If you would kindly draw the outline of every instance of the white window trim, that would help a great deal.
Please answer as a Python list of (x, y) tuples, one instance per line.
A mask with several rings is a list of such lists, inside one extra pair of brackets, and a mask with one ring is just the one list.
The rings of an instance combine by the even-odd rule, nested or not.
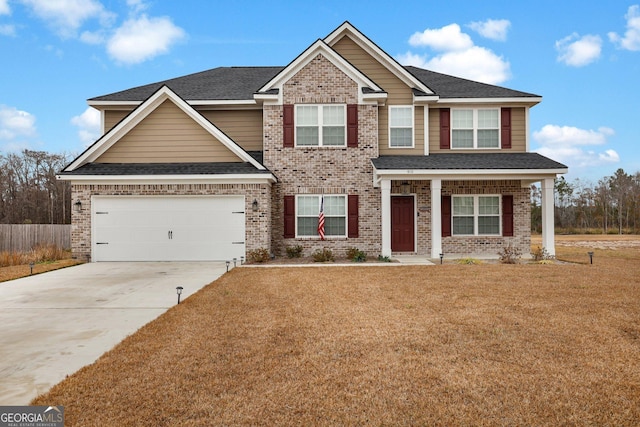
[[(501, 136), (501, 109), (497, 107), (495, 108), (459, 108), (451, 109), (450, 141), (450, 149), (455, 150), (494, 150), (501, 149), (502, 145)], [(498, 135), (498, 147), (478, 147), (478, 110), (497, 110), (498, 114), (498, 123), (497, 127)], [(454, 129), (453, 122), (454, 111), (473, 111), (473, 147), (454, 147), (453, 134)]]
[[(451, 206), (451, 233), (452, 237), (464, 237), (468, 236), (481, 237), (498, 237), (502, 236), (502, 214), (503, 216), (502, 198), (500, 194), (458, 194), (452, 195)], [(454, 215), (454, 205), (453, 198), (472, 197), (474, 198), (474, 211), (473, 215), (474, 223), (474, 234), (455, 234), (453, 221), (455, 216), (459, 217), (462, 215)], [(478, 219), (480, 217), (479, 212), (479, 197), (497, 197), (499, 210), (497, 215), (498, 216), (498, 233), (492, 234), (479, 234)], [(496, 215), (489, 215), (492, 216), (496, 216)]]
[[(388, 115), (387, 119), (388, 123), (388, 147), (392, 149), (406, 149), (415, 148), (415, 109), (413, 105), (389, 105), (388, 108)], [(399, 109), (402, 108), (409, 108), (411, 111), (411, 146), (393, 146), (391, 142), (391, 128), (392, 130), (391, 121), (391, 111), (394, 109)], [(394, 127), (397, 128), (405, 128), (403, 127)]]
[[(347, 104), (295, 104), (294, 111), (294, 135), (295, 147), (306, 148), (314, 147), (337, 148), (343, 148), (347, 147)], [(323, 121), (323, 106), (339, 106), (343, 107), (344, 137), (344, 145), (323, 145), (323, 133), (322, 133), (324, 124)], [(318, 145), (298, 145), (298, 137), (297, 133), (298, 127), (298, 107), (313, 107), (317, 107), (318, 115)], [(308, 128), (313, 126), (304, 126)]]
[[(343, 197), (345, 204), (345, 212), (344, 216), (345, 222), (345, 235), (329, 235), (325, 233), (325, 240), (334, 239), (342, 239), (347, 238), (348, 234), (348, 198), (346, 194), (300, 194), (295, 196), (295, 238), (306, 239), (315, 239), (319, 240), (320, 238), (319, 234), (313, 235), (300, 235), (298, 231), (298, 217), (314, 217), (311, 215), (306, 215), (298, 216), (298, 201), (300, 197), (318, 197), (318, 213), (314, 216), (317, 218), (319, 214), (320, 200), (321, 197)], [(325, 219), (331, 217), (344, 217), (341, 215), (327, 215), (325, 209)], [(325, 230), (326, 232), (326, 225)]]

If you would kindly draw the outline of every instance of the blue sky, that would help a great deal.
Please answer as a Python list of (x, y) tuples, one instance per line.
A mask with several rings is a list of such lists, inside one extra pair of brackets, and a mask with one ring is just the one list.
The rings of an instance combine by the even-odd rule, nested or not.
[(300, 2), (296, 1), (100, 0), (0, 0), (0, 154), (28, 148), (58, 153), (78, 154), (99, 135), (99, 119), (94, 110), (88, 108), (85, 99), (149, 83), (221, 66), (240, 65), (286, 65), (318, 38), (323, 38), (347, 19), (399, 62), (542, 95), (543, 102), (531, 110), (531, 149), (569, 165), (569, 179), (578, 178), (594, 181), (621, 168), (630, 173), (640, 170), (640, 1), (483, 1), (346, 1)]

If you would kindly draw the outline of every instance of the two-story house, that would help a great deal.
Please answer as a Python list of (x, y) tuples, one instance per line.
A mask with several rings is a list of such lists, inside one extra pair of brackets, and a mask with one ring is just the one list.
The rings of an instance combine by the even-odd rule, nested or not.
[[(287, 246), (301, 245), (307, 254), (324, 246), (339, 254), (353, 246), (374, 256), (407, 253), (436, 258), (442, 253), (449, 255), (496, 254), (502, 247), (512, 244), (528, 254), (530, 243), (530, 184), (542, 182), (543, 244), (549, 253), (554, 254), (553, 180), (567, 171), (567, 167), (529, 150), (529, 109), (541, 101), (541, 96), (446, 75), (400, 64), (347, 21), (323, 39), (319, 39), (285, 67), (222, 67), (90, 99), (88, 104), (101, 111), (103, 136), (59, 173), (60, 179), (70, 180), (73, 188), (72, 249), (75, 257), (95, 261), (128, 260), (226, 260), (245, 256), (251, 250), (263, 248), (280, 255)], [(321, 214), (324, 226), (318, 229)]]

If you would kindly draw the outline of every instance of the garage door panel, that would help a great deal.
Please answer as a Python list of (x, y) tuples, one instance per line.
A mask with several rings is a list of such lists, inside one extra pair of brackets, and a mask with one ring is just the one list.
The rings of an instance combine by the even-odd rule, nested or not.
[(170, 197), (126, 197), (95, 197), (93, 201), (93, 241), (94, 261), (185, 261), (226, 260), (234, 257), (238, 258), (245, 254), (245, 229), (244, 196)]

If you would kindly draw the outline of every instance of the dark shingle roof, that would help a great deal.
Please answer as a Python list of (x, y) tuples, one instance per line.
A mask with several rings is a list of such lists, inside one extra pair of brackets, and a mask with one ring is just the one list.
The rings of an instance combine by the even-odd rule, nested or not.
[(144, 101), (161, 87), (165, 85), (184, 99), (189, 101), (200, 100), (252, 100), (255, 92), (284, 68), (282, 67), (220, 67), (205, 71), (133, 88), (126, 90), (89, 99), (89, 101)]
[(539, 97), (539, 95), (518, 91), (498, 86), (491, 85), (461, 78), (439, 73), (424, 69), (412, 66), (405, 66), (404, 68), (411, 73), (433, 91), (442, 98), (484, 98)]
[(201, 163), (88, 163), (73, 171), (61, 172), (61, 174), (74, 175), (102, 175), (106, 176), (111, 175), (212, 175), (235, 174), (270, 174), (269, 170), (260, 170), (254, 167), (251, 163), (245, 162), (221, 162), (217, 163), (211, 162), (206, 163)]
[[(166, 85), (184, 99), (188, 101), (221, 100), (252, 100), (254, 93), (281, 71), (285, 67), (220, 67), (205, 71), (150, 84), (90, 99), (89, 101), (129, 101), (136, 102), (145, 100), (161, 87)], [(519, 98), (526, 97), (537, 98), (537, 95), (473, 81), (427, 70), (411, 66), (405, 66), (406, 70), (428, 87), (441, 98)], [(363, 92), (369, 94), (372, 90), (364, 87)]]
[(387, 169), (392, 170), (397, 169), (450, 170), (476, 170), (541, 169), (566, 169), (567, 166), (536, 153), (438, 153), (425, 156), (407, 156), (397, 155), (381, 156), (372, 160), (376, 169), (381, 170)]

